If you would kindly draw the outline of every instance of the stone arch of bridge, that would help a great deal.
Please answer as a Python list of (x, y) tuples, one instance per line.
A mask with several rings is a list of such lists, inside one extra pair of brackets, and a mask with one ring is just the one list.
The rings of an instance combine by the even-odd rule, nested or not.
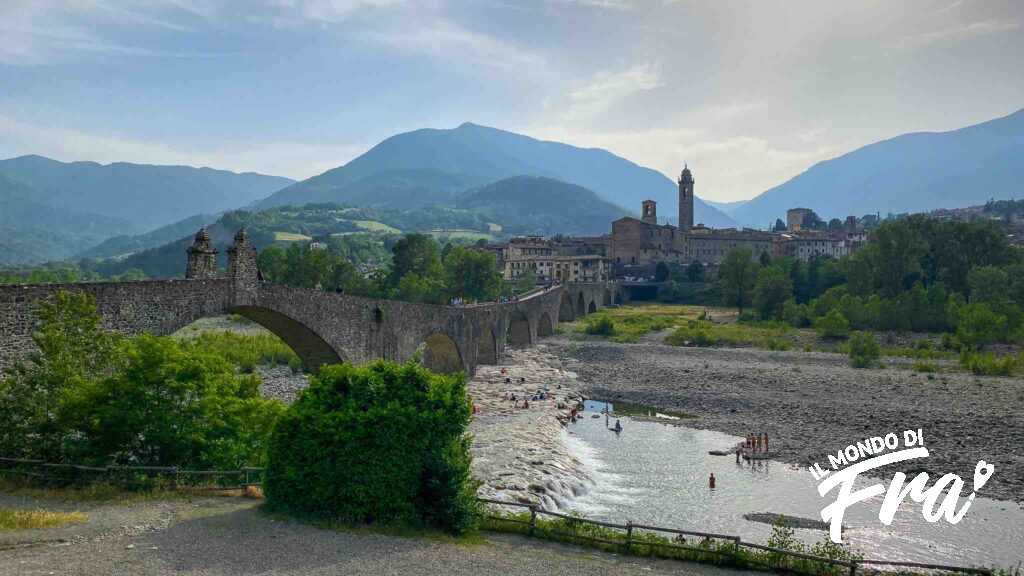
[(529, 319), (523, 310), (515, 310), (510, 313), (507, 324), (508, 330), (506, 341), (509, 345), (519, 347), (532, 345), (532, 338)]
[(315, 371), (325, 364), (341, 363), (346, 360), (341, 353), (333, 347), (314, 331), (302, 323), (284, 314), (268, 308), (256, 306), (237, 306), (229, 310), (256, 322), (273, 333), (286, 343), (298, 355), (307, 371)]
[(589, 313), (593, 313), (597, 312), (597, 306), (596, 301), (592, 300), (591, 300), (588, 306), (587, 312)]
[(611, 291), (606, 289), (603, 293), (603, 305), (607, 307), (608, 306), (612, 305), (612, 296)]
[(558, 322), (571, 322), (575, 320), (576, 315), (572, 299), (567, 290), (563, 288), (560, 299), (558, 314)]
[(577, 313), (577, 317), (581, 317), (587, 314), (587, 309), (586, 304), (583, 293), (581, 290), (578, 294), (576, 307)]
[(477, 351), (477, 364), (482, 364), (493, 365), (498, 363), (497, 352), (497, 339), (494, 328), (485, 326), (478, 338)]
[(422, 366), (436, 373), (447, 374), (463, 371), (465, 367), (462, 355), (455, 341), (449, 336), (442, 332), (435, 332), (427, 337), (422, 346), (423, 351)]
[(550, 315), (545, 310), (541, 315), (538, 321), (537, 328), (537, 337), (546, 337), (554, 334), (554, 326)]

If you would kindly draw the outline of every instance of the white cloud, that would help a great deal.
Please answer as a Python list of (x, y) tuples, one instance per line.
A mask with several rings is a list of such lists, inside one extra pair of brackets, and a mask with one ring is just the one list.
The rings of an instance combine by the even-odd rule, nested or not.
[(547, 67), (545, 61), (539, 54), (491, 36), (470, 30), (448, 19), (433, 17), (427, 19), (407, 22), (402, 26), (366, 31), (364, 37), (400, 51), (421, 55), (425, 54), (440, 59), (446, 59), (453, 63), (464, 63), (471, 66), (534, 73)]
[(556, 140), (584, 147), (600, 147), (659, 171), (674, 179), (686, 162), (691, 167), (698, 182), (696, 193), (699, 197), (720, 201), (730, 201), (750, 198), (785, 181), (819, 161), (832, 157), (836, 151), (834, 147), (822, 145), (810, 145), (795, 149), (778, 148), (766, 139), (750, 136), (717, 137), (703, 130), (692, 128), (657, 128), (633, 131), (605, 131), (579, 130), (564, 126), (536, 125), (522, 130), (526, 133), (539, 138)]
[(203, 57), (207, 54), (158, 50), (116, 42), (102, 36), (91, 19), (100, 19), (126, 27), (157, 28), (174, 32), (186, 32), (192, 30), (187, 26), (152, 15), (148, 11), (155, 8), (174, 7), (193, 15), (199, 14), (196, 4), (182, 0), (167, 0), (145, 3), (130, 1), (117, 3), (104, 0), (80, 0), (68, 4), (45, 1), (18, 1), (0, 6), (0, 63), (18, 66), (32, 66), (46, 64), (63, 55), (85, 53), (119, 54), (137, 56), (170, 57)]
[(563, 111), (560, 115), (567, 121), (589, 120), (607, 111), (616, 103), (635, 94), (664, 86), (658, 65), (646, 61), (624, 70), (614, 72), (608, 71), (599, 72), (583, 85), (569, 92), (565, 103), (558, 103)]
[(897, 47), (910, 49), (922, 47), (939, 42), (960, 40), (974, 37), (1005, 33), (1017, 30), (1022, 26), (1018, 20), (1009, 20), (989, 19), (935, 31), (905, 36), (897, 42)]
[(405, 4), (407, 0), (269, 0), (268, 5), (284, 12), (275, 18), (276, 23), (295, 23), (302, 20), (306, 20), (330, 24), (335, 24), (347, 21), (363, 9), (386, 7)]
[[(6, 134), (5, 142), (0, 142), (0, 157), (9, 157), (30, 152), (64, 161), (88, 160), (103, 163), (124, 162), (172, 165), (204, 166), (241, 172), (251, 171), (300, 179), (306, 178), (343, 164), (366, 150), (370, 146), (362, 144), (312, 144), (301, 142), (256, 140), (220, 142), (213, 148), (183, 147), (115, 134), (97, 134), (66, 127), (31, 124), (0, 114), (0, 133)], [(5, 144), (14, 147), (7, 150)]]

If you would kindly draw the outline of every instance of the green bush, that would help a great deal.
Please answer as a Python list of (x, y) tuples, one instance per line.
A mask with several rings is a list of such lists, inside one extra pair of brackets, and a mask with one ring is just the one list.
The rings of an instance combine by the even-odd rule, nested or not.
[(965, 349), (961, 354), (960, 360), (961, 366), (976, 375), (993, 376), (1012, 376), (1022, 363), (1022, 359), (1011, 355), (999, 356), (991, 352), (985, 353), (976, 352)]
[(70, 460), (79, 462), (186, 467), (204, 469), (236, 469), (242, 466), (264, 466), (265, 447), (275, 421), (283, 410), (283, 403), (260, 396), (258, 378), (238, 375), (230, 364), (214, 352), (203, 352), (185, 347), (172, 339), (143, 335), (124, 343), (119, 352), (125, 359), (123, 368), (109, 377), (95, 380), (73, 391), (65, 400), (62, 410), (72, 432), (65, 445)]
[(233, 469), (263, 465), (266, 442), (283, 404), (260, 397), (258, 378), (238, 375), (235, 369), (220, 353), (171, 339), (145, 335), (127, 340), (102, 331), (94, 300), (85, 294), (62, 292), (40, 307), (40, 329), (33, 337), (40, 351), (0, 380), (0, 444), (8, 456), (19, 456), (53, 462), (166, 466)]
[(188, 346), (196, 350), (214, 352), (239, 367), (240, 371), (247, 373), (253, 372), (256, 366), (262, 364), (273, 366), (280, 365), (294, 366), (297, 362), (301, 367), (301, 361), (292, 349), (278, 337), (272, 334), (243, 334), (227, 331), (203, 332), (187, 340)]
[(477, 520), (476, 483), (470, 478), (470, 446), (466, 431), (470, 416), (470, 407), (462, 375), (437, 375), (413, 363), (399, 365), (385, 360), (359, 367), (346, 364), (325, 366), (277, 423), (270, 445), (265, 487), (268, 509), (299, 515), (354, 524), (377, 523), (435, 527), (458, 534), (472, 528)]
[(995, 313), (987, 304), (969, 304), (960, 308), (956, 336), (958, 341), (965, 346), (975, 350), (980, 349), (987, 345), (1000, 340), (1005, 333), (1006, 327), (1006, 317)]
[(669, 344), (677, 346), (687, 346), (708, 347), (717, 345), (720, 340), (706, 321), (689, 321), (687, 325), (679, 327), (666, 337), (665, 341)]
[(878, 362), (881, 352), (880, 346), (872, 334), (864, 332), (855, 332), (850, 337), (848, 342), (850, 362), (854, 368), (865, 368), (873, 366)]
[(833, 308), (824, 316), (815, 319), (814, 326), (819, 335), (825, 338), (838, 339), (846, 338), (849, 334), (850, 329), (850, 325), (848, 321), (838, 309)]
[(938, 367), (933, 363), (922, 360), (919, 360), (913, 364), (912, 368), (915, 372), (924, 373), (934, 373), (938, 371)]
[(616, 325), (614, 320), (606, 314), (596, 314), (586, 318), (584, 325), (584, 331), (586, 334), (607, 336), (613, 336), (616, 332)]

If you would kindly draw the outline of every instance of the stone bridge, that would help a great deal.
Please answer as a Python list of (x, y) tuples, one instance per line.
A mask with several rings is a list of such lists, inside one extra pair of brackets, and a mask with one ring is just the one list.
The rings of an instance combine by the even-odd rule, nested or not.
[(36, 308), (59, 291), (86, 292), (94, 297), (105, 328), (122, 333), (168, 335), (203, 317), (235, 313), (261, 324), (287, 343), (311, 371), (324, 364), (345, 361), (361, 363), (381, 358), (404, 362), (422, 349), (424, 365), (438, 372), (464, 371), (471, 375), (479, 364), (495, 364), (507, 346), (528, 346), (553, 333), (557, 322), (574, 320), (622, 299), (617, 286), (609, 283), (557, 285), (529, 293), (514, 301), (463, 306), (446, 306), (373, 299), (262, 282), (257, 263), (257, 253), (242, 230), (228, 252), (228, 269), (225, 275), (216, 269), (216, 256), (203, 229), (188, 252), (186, 279), (85, 283), (0, 286), (0, 370), (35, 348), (30, 336), (37, 325)]

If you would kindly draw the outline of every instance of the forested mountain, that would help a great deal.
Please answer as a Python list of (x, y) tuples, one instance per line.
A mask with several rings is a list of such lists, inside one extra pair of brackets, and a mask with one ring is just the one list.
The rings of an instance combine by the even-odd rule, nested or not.
[(31, 199), (37, 203), (79, 212), (98, 214), (130, 223), (129, 227), (111, 230), (109, 236), (151, 230), (200, 213), (215, 213), (244, 206), (292, 183), (291, 179), (252, 173), (237, 173), (206, 168), (133, 164), (121, 162), (103, 165), (93, 162), (62, 162), (35, 155), (0, 160), (0, 174), (32, 190)]
[(609, 233), (611, 221), (629, 214), (627, 210), (599, 198), (594, 192), (583, 187), (544, 177), (526, 176), (516, 176), (464, 192), (456, 202), (460, 208), (475, 209), (487, 214), (492, 220), (503, 224), (505, 233), (551, 235), (559, 233), (573, 235), (597, 235)]
[(134, 235), (121, 235), (106, 239), (99, 244), (74, 254), (74, 259), (87, 258), (107, 258), (127, 255), (159, 246), (177, 240), (194, 233), (200, 228), (214, 222), (218, 219), (218, 215), (198, 214), (142, 234)]
[[(650, 198), (662, 203), (664, 214), (675, 214), (677, 202), (677, 184), (659, 172), (640, 166), (602, 149), (585, 149), (557, 142), (543, 141), (498, 129), (467, 123), (453, 129), (422, 129), (390, 137), (346, 164), (290, 186), (272, 195), (257, 206), (266, 207), (313, 202), (335, 202), (361, 205), (368, 202), (375, 206), (407, 206), (450, 202), (458, 192), (514, 176), (526, 175), (553, 178), (590, 189), (605, 201), (637, 211), (642, 200)], [(734, 225), (733, 219), (698, 199), (695, 204), (696, 220), (711, 226), (725, 227)]]
[(794, 178), (765, 192), (731, 212), (742, 225), (763, 226), (777, 218), (784, 218), (787, 208), (804, 207), (813, 209), (825, 219), (850, 215), (925, 212), (939, 208), (957, 208), (983, 204), (990, 199), (1024, 199), (1024, 109), (1007, 116), (949, 132), (923, 132), (906, 134), (860, 148), (836, 158), (818, 163)]
[(67, 258), (83, 246), (94, 244), (110, 236), (112, 229), (132, 229), (131, 223), (113, 218), (50, 206), (36, 200), (34, 189), (0, 175), (0, 266), (20, 265)]

